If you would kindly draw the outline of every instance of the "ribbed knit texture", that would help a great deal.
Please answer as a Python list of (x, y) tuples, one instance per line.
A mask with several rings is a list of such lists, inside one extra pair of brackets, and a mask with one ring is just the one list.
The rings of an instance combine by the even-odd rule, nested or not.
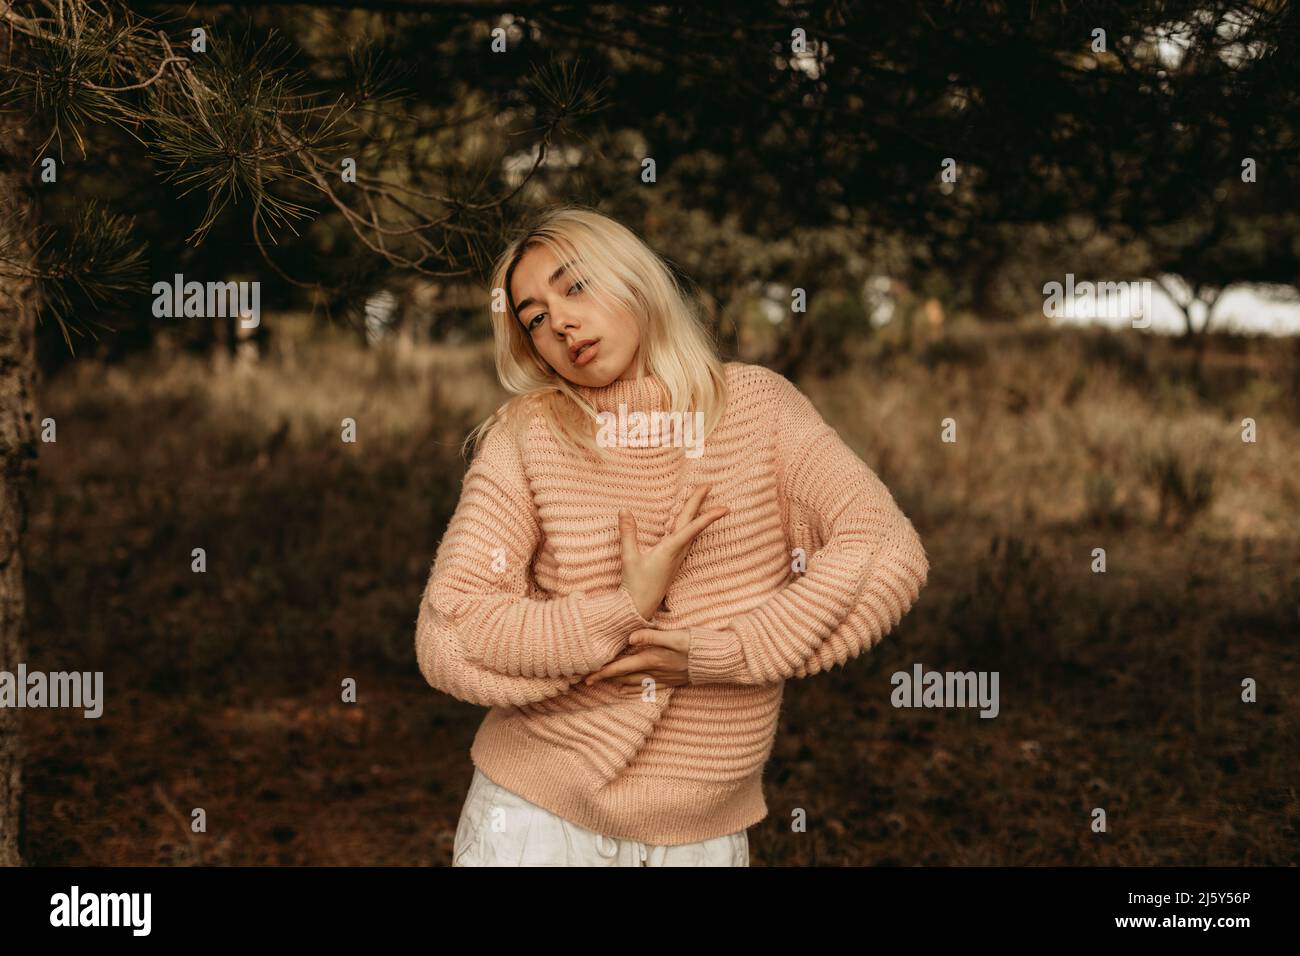
[[(432, 686), (464, 701), (490, 708), (471, 747), (471, 759), (491, 780), (568, 820), (608, 836), (666, 845), (699, 841), (747, 828), (767, 816), (761, 776), (773, 744), (785, 679), (805, 677), (845, 662), (877, 643), (916, 601), (930, 569), (922, 541), (887, 489), (789, 380), (759, 365), (727, 363), (729, 399), (725, 415), (696, 459), (676, 447), (617, 447), (603, 465), (576, 458), (555, 440), (540, 417), (532, 421), (522, 450), (503, 426), (490, 430), (465, 475), (460, 500), (438, 549), (419, 611), (415, 642), (420, 670)], [(622, 582), (617, 510), (634, 512), (640, 546), (647, 549), (667, 533), (695, 486), (713, 483), (700, 510), (725, 504), (731, 511), (698, 534), (652, 622), (641, 617)], [(690, 685), (657, 687), (655, 701), (620, 695), (612, 681), (584, 687), (580, 679), (620, 655), (634, 629), (691, 627)], [(655, 375), (581, 390), (600, 410), (663, 410), (666, 400)], [(806, 554), (806, 571), (791, 570), (796, 547)]]

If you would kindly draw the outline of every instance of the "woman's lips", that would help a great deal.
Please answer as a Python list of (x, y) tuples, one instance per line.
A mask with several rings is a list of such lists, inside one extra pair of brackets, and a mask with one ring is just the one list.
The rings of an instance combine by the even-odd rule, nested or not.
[(585, 347), (579, 352), (574, 360), (575, 366), (583, 366), (592, 361), (595, 357), (599, 347), (599, 342), (597, 341)]

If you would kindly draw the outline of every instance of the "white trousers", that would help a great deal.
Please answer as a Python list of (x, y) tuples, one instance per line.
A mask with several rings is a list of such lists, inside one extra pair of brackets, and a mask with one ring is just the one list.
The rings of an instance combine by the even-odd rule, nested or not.
[(608, 837), (570, 822), (494, 783), (476, 767), (462, 810), (454, 842), (452, 866), (554, 866), (558, 867), (617, 866), (748, 866), (748, 843), (746, 830), (698, 842), (675, 845), (656, 845)]

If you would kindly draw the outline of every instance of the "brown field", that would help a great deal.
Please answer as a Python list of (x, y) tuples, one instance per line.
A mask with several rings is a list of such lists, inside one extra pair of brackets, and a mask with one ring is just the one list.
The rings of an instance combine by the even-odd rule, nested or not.
[[(1056, 331), (1025, 325), (988, 329), (962, 326), (920, 352), (864, 345), (851, 373), (798, 383), (890, 488), (925, 542), (933, 567), (920, 601), (873, 652), (835, 671), (788, 684), (779, 735), (765, 778), (770, 816), (749, 831), (753, 865), (1295, 865), (1300, 859), (1296, 689), (1300, 683), (1300, 340), (1214, 339), (1199, 382), (1178, 343), (1136, 332)], [(348, 339), (296, 337), (252, 367), (220, 371), (178, 352), (111, 367), (86, 362), (45, 383), (36, 416), (58, 421), (58, 443), (42, 445), (28, 533), (29, 669), (104, 671), (106, 712), (96, 721), (69, 710), (27, 710), (26, 858), (32, 865), (445, 865), (471, 769), (467, 750), (484, 711), (435, 692), (418, 673), (413, 652), (414, 619), (436, 545), (460, 489), (459, 439), (500, 399), (484, 346), (358, 349)], [(990, 721), (971, 711), (891, 708), (889, 676), (918, 662), (937, 670), (998, 670), (1002, 713)], [(191, 573), (191, 548), (207, 548), (207, 574)], [(358, 443), (339, 442), (343, 417), (357, 419)], [(359, 703), (339, 702), (341, 680), (357, 680)], [(190, 811), (206, 810), (207, 833), (190, 833)], [(789, 832), (794, 809), (807, 810), (808, 832)], [(1092, 808), (1106, 809), (1107, 833), (1090, 830)], [(1256, 420), (1258, 443), (1240, 441), (1244, 417)], [(1258, 682), (1258, 703), (1241, 702), (1243, 679)], [(1093, 548), (1106, 549), (1107, 573), (1091, 572)], [(956, 420), (957, 443), (939, 440), (944, 418)]]

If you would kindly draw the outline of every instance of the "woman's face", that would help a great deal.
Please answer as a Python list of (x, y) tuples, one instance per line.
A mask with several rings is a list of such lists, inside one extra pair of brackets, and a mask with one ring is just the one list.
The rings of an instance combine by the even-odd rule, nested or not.
[[(636, 359), (639, 353), (640, 331), (635, 317), (622, 308), (613, 313), (604, 307), (564, 268), (561, 260), (545, 245), (530, 246), (513, 270), (510, 291), (521, 325), (541, 356), (556, 372), (575, 384), (601, 388), (615, 380), (636, 377)], [(575, 357), (573, 350), (592, 340), (591, 345)]]

